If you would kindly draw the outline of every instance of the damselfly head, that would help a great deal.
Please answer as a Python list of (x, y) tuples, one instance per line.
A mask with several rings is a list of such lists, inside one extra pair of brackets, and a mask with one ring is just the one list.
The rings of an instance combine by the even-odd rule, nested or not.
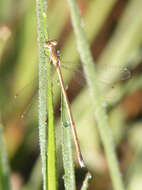
[(51, 40), (49, 41), (48, 41), (44, 43), (44, 47), (49, 49), (54, 46), (57, 46), (58, 42), (55, 40)]

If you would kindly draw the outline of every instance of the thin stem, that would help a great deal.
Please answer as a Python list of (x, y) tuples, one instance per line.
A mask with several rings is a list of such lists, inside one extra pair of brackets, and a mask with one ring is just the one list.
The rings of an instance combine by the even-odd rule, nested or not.
[(56, 169), (56, 146), (55, 137), (54, 120), (53, 104), (52, 91), (52, 86), (51, 69), (51, 65), (49, 65), (48, 64), (47, 69), (48, 84), (47, 82), (48, 89), (48, 97), (47, 95), (48, 103), (48, 189), (55, 190), (57, 189)]
[[(47, 162), (48, 168), (48, 189), (56, 190), (57, 188), (57, 184), (56, 167), (56, 143), (55, 136), (54, 119), (53, 101), (52, 89), (52, 85), (51, 68), (51, 64), (49, 60), (50, 59), (48, 59), (47, 64), (47, 76), (48, 80), (47, 81), (47, 87), (48, 95), (47, 93), (48, 109), (48, 158)], [(44, 32), (45, 39), (44, 44), (46, 40), (47, 41), (48, 41), (47, 26), (47, 19), (45, 11), (43, 14), (43, 18)], [(45, 52), (46, 55), (48, 55), (47, 58), (50, 58), (49, 57), (48, 53), (49, 52)]]
[(45, 13), (46, 9), (46, 1), (44, 0), (36, 0), (36, 8), (37, 26), (37, 36), (38, 46), (39, 64), (39, 135), (40, 147), (40, 151), (42, 163), (42, 167), (43, 183), (43, 189), (46, 190), (47, 190), (47, 166), (47, 132), (46, 134), (47, 126), (47, 122), (46, 124), (47, 116), (47, 73), (47, 68), (46, 61), (47, 59), (45, 55), (44, 50), (43, 44), (45, 39), (44, 40), (45, 34), (44, 36), (45, 30), (44, 19), (43, 14)]
[(71, 133), (71, 130), (69, 122), (68, 110), (67, 108), (63, 94), (62, 95), (62, 99), (61, 97), (62, 102), (61, 106), (61, 110), (62, 128), (62, 137), (61, 135), (62, 143), (62, 153), (64, 169), (64, 179), (65, 189), (68, 190), (76, 190), (75, 175), (74, 167), (73, 156)]
[(87, 81), (89, 87), (92, 100), (92, 102), (94, 110), (98, 128), (104, 147), (108, 164), (113, 185), (115, 190), (124, 190), (124, 186), (121, 178), (121, 174), (119, 169), (118, 164), (117, 158), (115, 153), (114, 144), (112, 137), (112, 136), (109, 125), (107, 120), (107, 116), (104, 109), (102, 105), (103, 105), (101, 96), (97, 83), (96, 71), (95, 71), (93, 59), (91, 54), (87, 40), (84, 31), (82, 21), (80, 17), (79, 10), (78, 8), (75, 0), (68, 0), (69, 7), (71, 12), (72, 22), (74, 29), (76, 35), (78, 48), (81, 58), (83, 65)]

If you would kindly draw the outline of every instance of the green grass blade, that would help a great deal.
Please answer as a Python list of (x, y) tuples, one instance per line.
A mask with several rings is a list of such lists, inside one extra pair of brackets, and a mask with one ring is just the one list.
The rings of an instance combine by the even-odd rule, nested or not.
[(72, 19), (72, 23), (74, 28), (77, 40), (78, 50), (79, 50), (82, 62), (85, 63), (83, 66), (90, 91), (96, 119), (97, 120), (98, 128), (104, 147), (107, 159), (111, 177), (113, 185), (115, 190), (124, 190), (124, 186), (121, 178), (121, 174), (119, 169), (118, 164), (117, 158), (115, 153), (114, 144), (112, 137), (112, 136), (107, 119), (107, 116), (104, 109), (102, 105), (102, 100), (99, 91), (97, 83), (97, 79), (92, 57), (91, 54), (83, 28), (81, 19), (79, 14), (79, 10), (78, 8), (75, 0), (68, 0), (68, 2), (70, 9)]
[(43, 21), (44, 23), (43, 13), (45, 13), (46, 9), (45, 5), (46, 5), (45, 1), (43, 0), (36, 0), (36, 7), (37, 25), (38, 50), (39, 58), (39, 133), (40, 149), (42, 164), (43, 183), (43, 189), (46, 190), (47, 190), (47, 122), (46, 124), (47, 116), (47, 59), (44, 52), (44, 48), (43, 45), (45, 40), (44, 37), (44, 30), (45, 32), (44, 26), (45, 28)]
[[(47, 93), (48, 111), (48, 159), (47, 163), (48, 167), (48, 189), (51, 190), (56, 190), (57, 188), (56, 170), (56, 147), (55, 132), (54, 119), (53, 102), (52, 85), (52, 80), (51, 73), (52, 75), (51, 66), (52, 66), (50, 62), (47, 62), (47, 89), (48, 95)], [(44, 33), (46, 42), (48, 39), (47, 30), (46, 32), (47, 26), (47, 20), (45, 12), (43, 15)], [(48, 56), (48, 51), (47, 54)]]
[(62, 151), (63, 157), (64, 173), (65, 171), (64, 177), (65, 189), (68, 190), (74, 190), (76, 189), (75, 176), (74, 168), (73, 155), (71, 139), (71, 134), (72, 132), (69, 124), (68, 111), (66, 107), (66, 105), (62, 94), (61, 114), (62, 122)]
[(12, 189), (10, 187), (10, 177), (8, 163), (6, 152), (5, 146), (4, 143), (3, 134), (2, 125), (0, 122), (0, 189), (4, 190), (8, 190)]
[(55, 133), (54, 121), (53, 108), (53, 102), (52, 89), (51, 72), (50, 74), (51, 68), (50, 70), (50, 65), (48, 65), (47, 73), (48, 81), (48, 113), (48, 189), (51, 190), (56, 190), (57, 188), (56, 171), (56, 150)]

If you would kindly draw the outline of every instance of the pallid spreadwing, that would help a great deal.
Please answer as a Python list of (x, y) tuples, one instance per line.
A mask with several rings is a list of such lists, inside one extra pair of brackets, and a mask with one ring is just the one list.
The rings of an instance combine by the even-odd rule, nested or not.
[(46, 42), (45, 41), (44, 47), (49, 49), (49, 54), (52, 65), (53, 64), (56, 69), (58, 76), (61, 87), (65, 102), (67, 107), (68, 113), (69, 118), (72, 131), (75, 145), (78, 159), (79, 163), (81, 167), (85, 167), (85, 164), (82, 156), (80, 147), (78, 138), (75, 126), (75, 124), (72, 113), (70, 104), (67, 93), (65, 87), (63, 78), (62, 73), (60, 67), (60, 58), (56, 50), (57, 42), (56, 40), (51, 40)]
[[(50, 60), (52, 64), (53, 64), (56, 69), (58, 75), (59, 81), (64, 98), (67, 107), (70, 123), (73, 135), (75, 145), (78, 159), (79, 163), (81, 167), (85, 167), (85, 165), (81, 151), (77, 134), (75, 126), (75, 124), (72, 113), (70, 104), (66, 90), (62, 74), (60, 66), (60, 57), (56, 49), (57, 43), (57, 41), (55, 40), (51, 40), (44, 43), (44, 47), (48, 49), (49, 51)], [(128, 76), (129, 78), (129, 70), (126, 69), (128, 68), (124, 68), (124, 73), (125, 71), (127, 73), (126, 80)]]
[[(69, 116), (71, 126), (73, 133), (74, 140), (79, 162), (81, 167), (85, 167), (85, 163), (84, 163), (80, 148), (77, 134), (75, 127), (75, 125), (72, 114), (71, 109), (70, 103), (68, 99), (68, 97), (64, 83), (62, 74), (60, 66), (61, 66), (60, 64), (61, 60), (60, 62), (60, 57), (57, 51), (56, 52), (57, 41), (55, 40), (51, 40), (49, 41), (44, 43), (44, 47), (48, 49), (49, 49), (49, 51), (50, 59), (55, 68), (56, 72), (57, 71), (60, 84), (62, 91), (63, 94), (65, 99), (68, 110), (68, 113), (70, 117)], [(25, 117), (24, 116), (27, 111), (27, 109), (22, 112), (21, 117)], [(130, 75), (129, 74), (129, 71), (128, 73), (126, 69), (126, 74)], [(124, 76), (124, 80), (128, 78), (127, 77), (125, 78)], [(29, 110), (29, 106), (25, 106), (28, 107)], [(83, 81), (79, 82), (80, 83)], [(16, 97), (18, 96), (17, 94)], [(29, 104), (31, 105), (30, 102)], [(125, 70), (124, 71), (125, 73)]]

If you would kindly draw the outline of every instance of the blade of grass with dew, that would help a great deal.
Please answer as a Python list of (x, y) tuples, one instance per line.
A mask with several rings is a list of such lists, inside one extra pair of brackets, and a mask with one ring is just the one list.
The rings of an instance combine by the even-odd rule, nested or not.
[[(48, 109), (48, 189), (55, 190), (57, 189), (56, 169), (56, 145), (55, 134), (54, 119), (53, 102), (52, 86), (51, 67), (52, 66), (50, 62), (48, 65), (47, 63), (47, 79), (48, 77), (47, 83), (47, 87), (48, 95), (47, 93)], [(47, 30), (46, 32), (47, 26), (47, 19), (45, 11), (43, 14), (44, 28), (45, 29), (44, 33), (45, 37), (45, 41), (49, 40), (48, 39)], [(48, 55), (48, 52), (45, 53)]]
[(75, 190), (76, 188), (75, 177), (74, 166), (73, 155), (71, 139), (71, 130), (68, 115), (68, 110), (67, 110), (63, 95), (62, 96), (61, 110), (62, 128), (62, 138), (61, 136), (62, 144), (62, 153), (63, 157), (64, 173), (65, 171), (64, 177), (65, 189), (68, 190)]
[(53, 108), (53, 104), (52, 99), (53, 101), (52, 92), (52, 86), (51, 75), (50, 70), (51, 72), (50, 64), (48, 67), (48, 98), (48, 186), (49, 190), (51, 189), (56, 190), (57, 188), (56, 171), (56, 147), (55, 136), (54, 123)]
[(45, 9), (43, 3), (44, 5), (44, 1), (38, 0), (36, 0), (36, 6), (37, 22), (37, 26), (38, 44), (39, 64), (39, 135), (40, 147), (40, 151), (42, 163), (42, 167), (43, 183), (43, 189), (46, 190), (47, 190), (47, 142), (46, 144), (47, 137), (46, 132), (47, 126), (46, 122), (47, 118), (47, 91), (46, 87), (47, 79), (47, 73), (46, 58), (44, 53), (44, 49), (43, 45), (44, 41), (43, 33), (44, 35), (43, 22), (43, 18), (42, 14), (44, 9)]
[(1, 123), (1, 120), (0, 123), (0, 189), (4, 190), (8, 190), (12, 189), (10, 187), (10, 176), (7, 157), (5, 146), (4, 144), (3, 133), (3, 127)]
[[(50, 62), (47, 58), (44, 51), (44, 44), (45, 40), (48, 40), (47, 31), (47, 20), (45, 16), (46, 10), (46, 1), (44, 0), (36, 0), (36, 4), (37, 24), (38, 44), (39, 62), (39, 133), (40, 147), (42, 163), (43, 184), (43, 189), (45, 190), (50, 189), (54, 190), (56, 189), (56, 185), (55, 156), (55, 143), (54, 139), (52, 143), (50, 140), (52, 139), (49, 139), (50, 143), (48, 145), (49, 151), (48, 149), (49, 155), (48, 161), (47, 158), (47, 122), (46, 124), (47, 118), (47, 98), (48, 100), (48, 129), (49, 129), (48, 133), (52, 132), (51, 133), (49, 137), (54, 138), (54, 133), (55, 132), (51, 131), (54, 127), (53, 122), (53, 113), (51, 85), (50, 70)], [(53, 153), (52, 151), (52, 147), (50, 151), (50, 145), (52, 146), (53, 144)], [(48, 85), (47, 82), (47, 77), (49, 77), (48, 80)], [(47, 164), (49, 168), (47, 172)], [(48, 97), (47, 94), (47, 89), (48, 91)]]
[(92, 56), (91, 55), (87, 41), (84, 31), (82, 24), (83, 26), (83, 24), (80, 17), (79, 10), (78, 8), (75, 0), (68, 0), (69, 7), (70, 9), (73, 27), (76, 35), (78, 48), (81, 58), (82, 62), (85, 63), (83, 66), (86, 77), (90, 92), (94, 109), (96, 119), (98, 128), (104, 147), (109, 168), (113, 186), (115, 190), (124, 190), (124, 186), (121, 178), (121, 174), (119, 168), (117, 158), (115, 153), (114, 144), (112, 137), (112, 136), (107, 119), (107, 116), (103, 107), (102, 104), (101, 94), (99, 93), (99, 89), (97, 85), (97, 79), (94, 65)]

